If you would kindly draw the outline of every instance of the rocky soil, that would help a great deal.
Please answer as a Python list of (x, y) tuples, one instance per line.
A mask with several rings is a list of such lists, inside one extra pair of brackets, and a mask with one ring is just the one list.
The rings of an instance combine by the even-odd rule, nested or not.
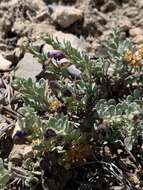
[[(143, 0), (0, 0), (0, 106), (5, 104), (4, 100), (6, 96), (6, 102), (12, 101), (12, 90), (9, 81), (10, 79), (9, 74), (3, 72), (9, 71), (15, 67), (15, 76), (20, 76), (26, 79), (30, 77), (34, 80), (36, 75), (40, 73), (42, 67), (30, 53), (26, 53), (23, 45), (28, 41), (32, 41), (35, 46), (42, 47), (42, 51), (47, 52), (51, 49), (51, 46), (43, 45), (43, 41), (41, 40), (41, 36), (44, 36), (48, 34), (52, 35), (60, 41), (71, 41), (72, 46), (83, 52), (85, 52), (94, 58), (100, 51), (100, 43), (106, 38), (113, 28), (119, 26), (122, 30), (124, 36), (130, 38), (134, 44), (139, 44), (143, 43)], [(5, 148), (10, 152), (9, 159), (14, 162), (20, 162), (29, 155), (32, 154), (31, 147), (26, 145), (15, 145), (11, 152), (12, 145)], [(6, 130), (7, 126), (6, 122), (12, 125), (13, 119), (15, 122), (14, 113), (3, 106), (2, 110), (0, 109), (0, 136), (1, 134), (1, 129)], [(12, 119), (12, 120), (1, 115), (2, 112), (7, 113)], [(4, 138), (0, 145), (0, 147), (5, 146)]]
[[(57, 38), (61, 41), (66, 40), (70, 41), (72, 45), (82, 51), (86, 51), (92, 56), (94, 57), (96, 53), (100, 43), (110, 32), (114, 27), (120, 26), (124, 32), (125, 36), (132, 38), (132, 41), (137, 44), (143, 42), (143, 30), (142, 32), (143, 24), (143, 1), (141, 0), (81, 0), (74, 0), (70, 1), (66, 0), (32, 0), (34, 1), (26, 0), (0, 0), (0, 16), (1, 14), (0, 23), (0, 54), (13, 63), (11, 64), (15, 66), (24, 55), (21, 47), (25, 41), (30, 40), (34, 41), (44, 35), (50, 34)], [(42, 45), (42, 41), (38, 40), (38, 45)], [(25, 59), (29, 60), (29, 57)], [(0, 68), (2, 70), (6, 68)]]

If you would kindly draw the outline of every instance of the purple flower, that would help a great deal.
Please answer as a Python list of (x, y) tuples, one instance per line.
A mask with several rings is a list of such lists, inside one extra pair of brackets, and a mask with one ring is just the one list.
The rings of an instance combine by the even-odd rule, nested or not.
[(49, 58), (53, 58), (57, 60), (59, 60), (63, 58), (65, 58), (65, 54), (63, 52), (56, 50), (52, 50), (54, 51), (48, 52), (48, 56)]
[(22, 131), (19, 130), (17, 131), (16, 132), (15, 137), (23, 138), (24, 137), (27, 135), (27, 132), (20, 130)]
[(57, 134), (56, 133), (53, 129), (47, 129), (44, 134), (45, 141), (46, 140), (48, 140), (54, 137), (56, 137)]
[(64, 89), (63, 94), (65, 97), (71, 97), (72, 95), (71, 91), (67, 89)]

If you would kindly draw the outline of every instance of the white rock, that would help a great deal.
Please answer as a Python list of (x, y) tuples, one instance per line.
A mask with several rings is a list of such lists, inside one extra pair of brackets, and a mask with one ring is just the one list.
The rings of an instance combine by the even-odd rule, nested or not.
[(37, 59), (33, 58), (33, 55), (29, 53), (27, 53), (23, 56), (25, 57), (19, 61), (21, 62), (18, 63), (17, 71), (16, 69), (15, 76), (18, 77), (28, 79), (28, 78), (32, 78), (33, 82), (35, 80), (35, 76), (39, 74), (42, 69), (42, 65), (39, 63), (38, 63)]
[(53, 47), (52, 46), (48, 44), (44, 44), (43, 49), (42, 47), (42, 52), (45, 54), (49, 53), (48, 52), (53, 50)]
[(67, 68), (67, 69), (70, 74), (75, 77), (79, 78), (81, 75), (81, 71), (74, 66), (76, 65), (72, 65)]
[(82, 19), (83, 17), (83, 12), (79, 9), (75, 8), (71, 6), (70, 7), (68, 6), (53, 6), (55, 7), (51, 7), (53, 11), (52, 15), (51, 16), (51, 17), (53, 20), (55, 22), (60, 25), (60, 26), (64, 28), (68, 28), (71, 25), (77, 21)]
[(12, 64), (12, 62), (11, 62), (6, 59), (0, 54), (0, 70), (3, 71), (9, 70), (9, 69)]
[(61, 66), (64, 67), (65, 65), (65, 67), (71, 64), (70, 60), (66, 59), (68, 58), (64, 58), (62, 59), (57, 63)]

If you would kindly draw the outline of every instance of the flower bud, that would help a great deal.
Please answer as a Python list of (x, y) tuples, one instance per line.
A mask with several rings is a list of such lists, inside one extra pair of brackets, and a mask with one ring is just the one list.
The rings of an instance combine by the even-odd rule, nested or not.
[(55, 58), (53, 59), (59, 60), (63, 58), (65, 58), (65, 54), (62, 52), (58, 50), (52, 50), (54, 51), (48, 52), (48, 57), (51, 58)]
[(47, 140), (51, 139), (52, 138), (56, 137), (57, 134), (56, 133), (53, 129), (48, 128), (45, 132), (44, 135), (44, 139)]

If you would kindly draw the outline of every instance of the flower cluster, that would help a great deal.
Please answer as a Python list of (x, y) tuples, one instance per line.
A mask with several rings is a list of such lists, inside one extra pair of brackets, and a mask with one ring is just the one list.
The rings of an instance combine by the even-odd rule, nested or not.
[(123, 57), (123, 60), (128, 63), (134, 68), (140, 68), (138, 67), (142, 66), (143, 62), (143, 46), (142, 46), (137, 50), (135, 51), (128, 49), (125, 53)]
[(65, 54), (63, 52), (56, 50), (52, 50), (54, 51), (48, 52), (48, 56), (49, 58), (53, 58), (57, 60), (59, 60), (63, 58), (65, 58)]
[(52, 99), (50, 106), (51, 110), (55, 111), (59, 109), (62, 105), (62, 104), (58, 99), (54, 99), (53, 101)]
[(87, 162), (87, 159), (90, 158), (91, 153), (91, 149), (89, 145), (87, 144), (79, 144), (81, 145), (76, 145), (66, 152), (65, 159), (63, 160), (67, 163), (72, 164), (81, 164)]

